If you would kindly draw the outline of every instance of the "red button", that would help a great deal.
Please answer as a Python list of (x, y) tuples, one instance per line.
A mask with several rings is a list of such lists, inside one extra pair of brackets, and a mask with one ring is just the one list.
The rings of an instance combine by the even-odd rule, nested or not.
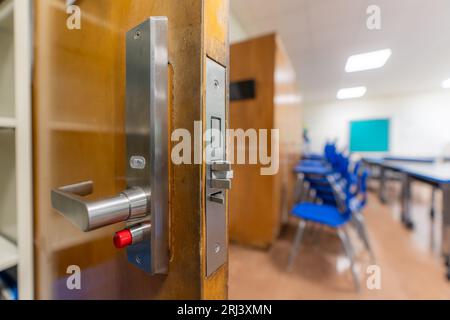
[(125, 229), (117, 232), (116, 232), (113, 239), (114, 245), (117, 248), (123, 248), (127, 246), (132, 244), (132, 235), (130, 231), (131, 230)]

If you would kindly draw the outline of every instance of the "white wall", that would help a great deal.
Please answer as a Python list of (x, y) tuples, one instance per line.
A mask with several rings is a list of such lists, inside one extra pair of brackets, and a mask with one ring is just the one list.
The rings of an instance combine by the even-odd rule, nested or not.
[(237, 18), (236, 15), (231, 12), (230, 23), (230, 43), (240, 42), (241, 41), (248, 39), (248, 34), (245, 30), (242, 25)]
[(349, 121), (356, 120), (386, 118), (391, 119), (390, 138), (390, 153), (395, 155), (416, 156), (435, 156), (450, 155), (450, 90), (431, 93), (388, 97), (376, 99), (361, 99), (342, 101), (335, 101), (305, 106), (304, 117), (304, 124), (308, 129), (311, 140), (311, 149), (316, 152), (322, 151), (324, 143), (329, 139), (337, 138), (339, 146), (343, 147), (349, 145)]

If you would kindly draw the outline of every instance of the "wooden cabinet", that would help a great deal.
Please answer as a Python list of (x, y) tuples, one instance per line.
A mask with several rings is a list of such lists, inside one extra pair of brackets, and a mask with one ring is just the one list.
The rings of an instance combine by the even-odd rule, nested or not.
[(279, 38), (274, 34), (265, 36), (232, 45), (230, 49), (230, 79), (232, 83), (248, 80), (255, 80), (255, 98), (230, 101), (230, 129), (279, 129), (279, 169), (276, 175), (261, 175), (260, 168), (266, 165), (234, 164), (235, 177), (230, 195), (229, 211), (230, 219), (230, 239), (239, 243), (262, 248), (267, 248), (278, 234), (283, 221), (286, 221), (288, 212), (293, 203), (292, 195), (295, 179), (292, 170), (300, 155), (302, 144), (302, 116), (301, 99), (294, 70)]

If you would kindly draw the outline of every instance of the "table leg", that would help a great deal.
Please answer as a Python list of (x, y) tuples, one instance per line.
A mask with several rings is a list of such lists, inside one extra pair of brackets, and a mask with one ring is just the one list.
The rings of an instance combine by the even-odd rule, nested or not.
[(380, 166), (380, 177), (379, 194), (379, 198), (380, 202), (385, 203), (387, 202), (385, 192), (386, 173), (386, 169), (384, 166)]
[(402, 173), (402, 199), (401, 204), (402, 202), (401, 215), (401, 220), (405, 227), (411, 230), (414, 228), (414, 224), (411, 217), (410, 206), (411, 208), (411, 179), (408, 174)]
[(442, 246), (443, 254), (445, 261), (447, 269), (447, 279), (450, 280), (450, 184), (442, 185), (443, 199), (443, 205), (442, 238)]
[(430, 245), (432, 249), (435, 247), (435, 199), (436, 189), (433, 185), (432, 188), (431, 200), (430, 215)]

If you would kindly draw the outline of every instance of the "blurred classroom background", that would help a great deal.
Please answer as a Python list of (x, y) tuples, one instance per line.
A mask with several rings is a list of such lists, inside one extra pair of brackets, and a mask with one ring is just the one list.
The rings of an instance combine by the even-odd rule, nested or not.
[[(450, 41), (445, 31), (450, 28), (450, 3), (444, 0), (414, 1), (330, 1), (286, 0), (262, 3), (257, 0), (231, 0), (231, 82), (230, 127), (253, 128), (280, 128), (280, 171), (276, 177), (261, 177), (257, 168), (235, 165), (235, 178), (230, 195), (230, 299), (450, 299), (450, 274), (448, 268), (450, 208), (450, 130), (448, 124), (450, 117)], [(239, 93), (233, 98), (233, 88)]]
[[(234, 165), (233, 187), (229, 194), (229, 225), (228, 298), (233, 299), (450, 299), (450, 41), (450, 2), (446, 0), (276, 0), (230, 0), (230, 97), (229, 124), (231, 128), (279, 129), (279, 169), (276, 175), (260, 175), (260, 169), (268, 165)], [(66, 5), (75, 1), (33, 1), (40, 10), (30, 11), (30, 1), (0, 0), (0, 299), (77, 298), (64, 291), (67, 264), (92, 259), (95, 272), (91, 273), (92, 292), (102, 297), (134, 297), (132, 291), (123, 293), (121, 285), (147, 285), (139, 280), (129, 281), (125, 254), (112, 248), (111, 229), (93, 235), (81, 233), (50, 208), (50, 186), (63, 179), (74, 182), (87, 171), (106, 176), (100, 183), (100, 192), (112, 192), (122, 182), (115, 178), (123, 168), (120, 139), (91, 132), (96, 139), (83, 140), (72, 132), (105, 128), (121, 131), (122, 101), (113, 100), (124, 95), (122, 78), (113, 79), (110, 72), (120, 65), (118, 73), (123, 75), (121, 38), (108, 27), (135, 23), (104, 9), (96, 2), (79, 1), (80, 6), (95, 13), (81, 34), (54, 27), (58, 22), (65, 26)], [(103, 174), (92, 165), (85, 170), (69, 144), (82, 145), (81, 140), (97, 151), (97, 160), (109, 160)], [(90, 101), (84, 107), (98, 117), (80, 113), (75, 98), (65, 110), (60, 104), (73, 90), (73, 86), (83, 89), (78, 101)], [(179, 239), (189, 239), (197, 246), (199, 242), (188, 234), (191, 229), (201, 233), (201, 216), (193, 209), (192, 224)], [(195, 287), (200, 293), (200, 272), (177, 266), (175, 272), (195, 274)], [(172, 38), (177, 45), (201, 36), (193, 33)], [(70, 158), (53, 175), (46, 170), (60, 159)], [(41, 54), (37, 69), (31, 69), (34, 51)], [(177, 252), (180, 256), (193, 251), (183, 242)], [(181, 283), (172, 293), (176, 297), (191, 284)], [(33, 164), (45, 178), (39, 180), (33, 175)], [(132, 11), (133, 7), (124, 0), (117, 6)], [(32, 131), (33, 116), (42, 120), (36, 128)], [(41, 29), (34, 30), (31, 17), (35, 17)], [(66, 138), (60, 140), (49, 134), (56, 131)], [(110, 9), (119, 2), (102, 1)], [(67, 154), (56, 157), (57, 150), (70, 150)], [(98, 30), (110, 35), (98, 40)], [(41, 36), (33, 47), (33, 32)], [(124, 270), (123, 274), (107, 274), (111, 270)], [(200, 268), (200, 249), (194, 267)], [(99, 150), (92, 141), (105, 143)], [(36, 94), (31, 101), (32, 80)], [(172, 13), (185, 7), (171, 6)], [(151, 7), (146, 0), (138, 5)], [(46, 186), (39, 190), (34, 184)], [(48, 122), (56, 127), (47, 129)]]

